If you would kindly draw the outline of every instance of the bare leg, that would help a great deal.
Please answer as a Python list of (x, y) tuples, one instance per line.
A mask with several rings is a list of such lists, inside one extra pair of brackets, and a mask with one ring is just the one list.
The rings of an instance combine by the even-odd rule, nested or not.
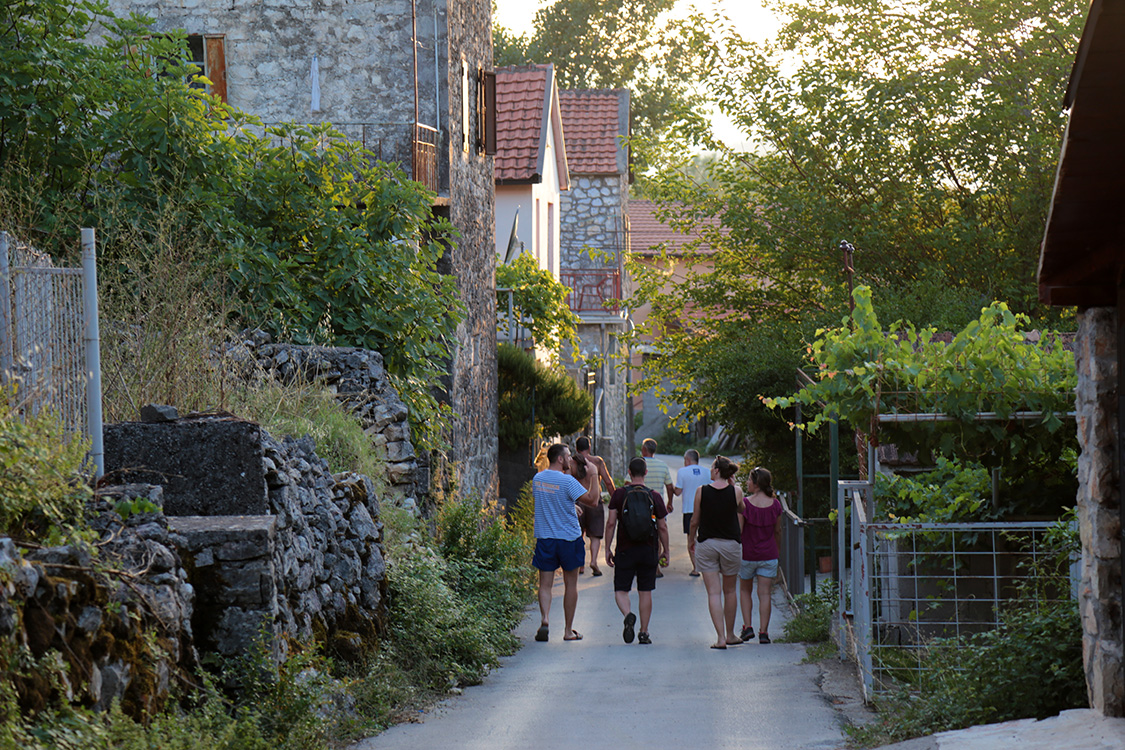
[(578, 574), (577, 570), (564, 571), (563, 570), (564, 590), (564, 613), (565, 625), (564, 638), (571, 636), (573, 629), (573, 621), (578, 598), (578, 591), (577, 586)]
[(752, 597), (753, 579), (740, 579), (740, 599), (743, 627), (752, 627), (752, 622), (753, 604)]
[(592, 536), (590, 545), (591, 555), (590, 557), (591, 569), (598, 569), (598, 557), (601, 544), (601, 538), (593, 537)]
[(759, 614), (760, 619), (759, 632), (768, 632), (769, 624), (772, 612), (771, 605), (771, 599), (773, 580), (772, 578), (757, 576), (758, 584)]
[(648, 626), (652, 612), (652, 591), (638, 591), (638, 598), (640, 617), (640, 632), (644, 633), (648, 633)]
[(553, 582), (555, 571), (541, 571), (539, 573), (539, 580), (538, 597), (541, 614), (541, 625), (547, 625), (552, 601), (552, 594)]
[(688, 548), (689, 556), (692, 566), (691, 572), (694, 573), (699, 572), (697, 571), (694, 550), (689, 544)]
[(716, 648), (726, 648), (726, 639), (724, 635), (724, 616), (722, 598), (722, 585), (720, 573), (716, 571), (702, 572), (708, 599), (708, 607), (711, 619), (717, 635)]
[(614, 595), (616, 603), (622, 615), (628, 615), (631, 610), (628, 591), (615, 591)]
[(737, 611), (737, 591), (738, 579), (737, 575), (728, 576), (722, 575), (723, 611), (726, 633), (725, 642), (729, 644), (742, 643), (733, 630)]

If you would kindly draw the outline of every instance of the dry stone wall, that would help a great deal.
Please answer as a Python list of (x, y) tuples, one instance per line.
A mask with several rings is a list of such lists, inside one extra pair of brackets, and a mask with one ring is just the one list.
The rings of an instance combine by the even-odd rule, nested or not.
[[(12, 677), (24, 714), (44, 708), (57, 691), (73, 702), (104, 710), (117, 700), (126, 712), (138, 717), (161, 710), (175, 681), (191, 680), (199, 664), (192, 631), (194, 588), (189, 584), (175, 536), (161, 510), (162, 488), (144, 485), (102, 488), (90, 508), (92, 526), (99, 536), (97, 559), (86, 546), (74, 545), (46, 548), (19, 546), (7, 537), (0, 539), (0, 647), (24, 648), (39, 664)], [(136, 507), (153, 508), (146, 512), (129, 512)]]

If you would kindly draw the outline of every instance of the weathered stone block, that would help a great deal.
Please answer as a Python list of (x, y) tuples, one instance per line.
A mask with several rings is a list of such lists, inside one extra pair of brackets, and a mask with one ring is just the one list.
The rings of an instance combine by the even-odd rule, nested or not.
[(164, 486), (164, 511), (173, 516), (211, 515), (260, 515), (268, 512), (268, 498), (264, 470), (260, 428), (257, 424), (231, 418), (202, 418), (166, 423), (122, 423), (105, 426), (105, 456), (107, 473), (123, 481), (157, 484)]

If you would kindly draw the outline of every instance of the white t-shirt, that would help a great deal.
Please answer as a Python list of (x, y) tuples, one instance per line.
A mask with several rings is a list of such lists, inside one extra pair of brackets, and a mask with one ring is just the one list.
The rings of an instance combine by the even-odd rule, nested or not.
[(710, 471), (704, 467), (697, 464), (683, 467), (678, 470), (675, 483), (675, 488), (682, 489), (681, 504), (682, 512), (686, 514), (694, 512), (694, 502), (697, 489), (710, 482)]

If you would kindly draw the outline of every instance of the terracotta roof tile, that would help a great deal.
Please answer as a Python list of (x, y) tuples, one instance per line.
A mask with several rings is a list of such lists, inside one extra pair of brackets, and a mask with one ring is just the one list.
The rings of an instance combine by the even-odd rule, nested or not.
[(538, 165), (544, 128), (544, 117), (549, 110), (545, 102), (549, 80), (553, 77), (553, 68), (549, 64), (532, 66), (504, 67), (496, 69), (497, 150), (495, 157), (495, 177), (498, 182), (511, 181), (536, 181), (540, 178)]
[[(651, 200), (631, 199), (628, 204), (631, 252), (641, 255), (657, 255), (665, 248), (669, 254), (683, 253), (688, 245), (700, 239), (700, 234), (692, 232), (686, 234), (657, 218), (656, 204)], [(714, 250), (708, 243), (701, 243), (690, 248), (692, 252), (709, 253)], [(719, 222), (713, 218), (706, 222), (712, 226), (717, 226)]]
[(622, 121), (627, 122), (628, 108), (628, 91), (619, 89), (607, 90), (563, 90), (559, 92), (567, 159), (572, 174), (611, 174), (624, 173), (627, 169), (626, 147), (619, 136), (628, 136), (627, 128), (622, 128)]

